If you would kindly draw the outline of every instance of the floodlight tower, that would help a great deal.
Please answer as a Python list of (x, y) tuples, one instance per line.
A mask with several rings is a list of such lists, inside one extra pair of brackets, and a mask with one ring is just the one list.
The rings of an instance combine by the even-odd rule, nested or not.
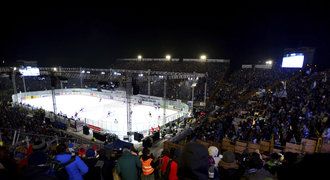
[(163, 110), (163, 125), (167, 124), (166, 123), (166, 103), (167, 105), (166, 99), (166, 95), (167, 81), (167, 76), (165, 76), (167, 75), (163, 76), (164, 84), (163, 101), (163, 107), (164, 105)]
[(126, 76), (126, 96), (127, 112), (127, 134), (129, 138), (129, 141), (131, 141), (132, 124), (131, 113), (131, 103), (132, 87), (132, 77), (130, 73), (127, 73)]
[(15, 81), (16, 76), (16, 72), (17, 68), (15, 67), (14, 66), (12, 73), (12, 81), (14, 93), (14, 100), (17, 104), (18, 102), (17, 103), (18, 100), (17, 94), (16, 83), (16, 79)]

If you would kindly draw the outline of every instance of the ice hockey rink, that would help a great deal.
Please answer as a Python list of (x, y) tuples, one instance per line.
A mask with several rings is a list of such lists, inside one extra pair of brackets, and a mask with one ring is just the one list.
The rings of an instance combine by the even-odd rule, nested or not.
[[(67, 117), (71, 117), (78, 118), (84, 122), (86, 117), (86, 123), (111, 131), (109, 132), (114, 133), (121, 137), (127, 134), (127, 105), (125, 102), (108, 99), (101, 99), (97, 97), (81, 95), (58, 95), (56, 97), (57, 113), (61, 113), (67, 115)], [(139, 132), (150, 129), (152, 127), (156, 127), (161, 124), (162, 126), (164, 109), (140, 104), (131, 103), (132, 132)], [(41, 108), (47, 111), (53, 111), (52, 100), (52, 96), (21, 100), (23, 104), (28, 104), (36, 108)], [(168, 109), (166, 109), (166, 117), (179, 113), (179, 111)]]

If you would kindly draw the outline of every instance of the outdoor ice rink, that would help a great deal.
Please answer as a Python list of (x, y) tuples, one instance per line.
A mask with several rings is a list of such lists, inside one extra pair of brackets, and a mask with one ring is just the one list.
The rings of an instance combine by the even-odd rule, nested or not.
[[(127, 105), (125, 102), (107, 99), (101, 99), (97, 97), (81, 95), (60, 95), (56, 96), (57, 112), (60, 113), (65, 114), (69, 117), (75, 117), (80, 118), (81, 121), (85, 121), (85, 117), (87, 123), (107, 130), (118, 135), (118, 136), (122, 136), (127, 134)], [(164, 109), (162, 108), (157, 108), (150, 106), (132, 103), (131, 105), (132, 115), (132, 131), (141, 131), (150, 129), (152, 127), (156, 127), (161, 124), (162, 126)], [(31, 106), (44, 109), (47, 111), (53, 111), (52, 101), (52, 96), (46, 97), (22, 100), (22, 103), (31, 105)], [(173, 115), (179, 112), (174, 110), (166, 109), (166, 117)]]

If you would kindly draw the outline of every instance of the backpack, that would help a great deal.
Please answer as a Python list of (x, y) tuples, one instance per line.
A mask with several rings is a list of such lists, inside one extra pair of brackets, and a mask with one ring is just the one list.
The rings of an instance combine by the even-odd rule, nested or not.
[(65, 168), (67, 166), (73, 162), (75, 161), (75, 156), (71, 156), (71, 159), (67, 162), (63, 164), (59, 161), (57, 160), (53, 160), (51, 163), (51, 174), (59, 179), (68, 179), (69, 177), (69, 176)]

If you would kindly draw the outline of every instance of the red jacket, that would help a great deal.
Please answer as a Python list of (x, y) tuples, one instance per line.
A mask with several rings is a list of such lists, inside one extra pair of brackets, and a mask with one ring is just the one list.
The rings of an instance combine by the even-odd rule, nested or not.
[(170, 158), (169, 157), (165, 155), (165, 156), (162, 157), (161, 161), (161, 165), (160, 170), (161, 168), (161, 172), (163, 175), (166, 171), (166, 168)]
[(172, 160), (171, 164), (169, 176), (169, 180), (177, 180), (179, 179), (177, 175), (178, 170), (178, 166), (177, 162), (173, 161)]

